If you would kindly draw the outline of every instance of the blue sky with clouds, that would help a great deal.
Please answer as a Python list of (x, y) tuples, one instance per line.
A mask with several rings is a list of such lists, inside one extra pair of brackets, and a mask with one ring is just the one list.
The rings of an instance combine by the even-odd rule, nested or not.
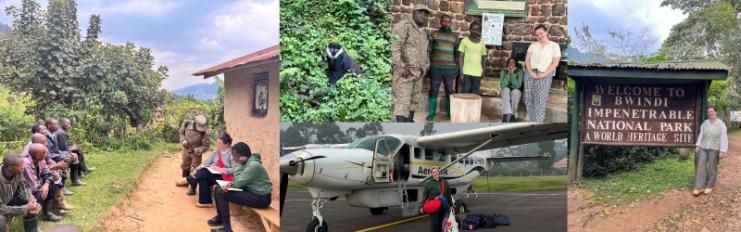
[(687, 17), (679, 10), (674, 10), (668, 7), (660, 7), (661, 0), (569, 0), (568, 13), (569, 34), (574, 36), (574, 29), (579, 28), (584, 24), (588, 25), (593, 36), (603, 41), (607, 40), (609, 36), (606, 29), (609, 29), (621, 31), (630, 30), (637, 33), (646, 28), (655, 36), (657, 37), (657, 41), (649, 51), (645, 51), (645, 54), (651, 54), (657, 52), (663, 40), (667, 38), (673, 25), (682, 21)]
[[(198, 83), (211, 83), (212, 79), (204, 80), (191, 74), (204, 68), (277, 44), (279, 40), (279, 0), (213, 0), (209, 1), (195, 0), (77, 0), (78, 8), (78, 17), (83, 35), (91, 14), (100, 14), (102, 18), (102, 38), (103, 42), (120, 44), (130, 41), (138, 45), (152, 49), (158, 65), (166, 65), (169, 69), (170, 77), (162, 83), (162, 87), (170, 90)], [(10, 5), (20, 6), (20, 0), (0, 0), (0, 7), (4, 8)], [(0, 16), (0, 22), (10, 24), (13, 20), (3, 12)], [(37, 0), (45, 7), (47, 0)]]

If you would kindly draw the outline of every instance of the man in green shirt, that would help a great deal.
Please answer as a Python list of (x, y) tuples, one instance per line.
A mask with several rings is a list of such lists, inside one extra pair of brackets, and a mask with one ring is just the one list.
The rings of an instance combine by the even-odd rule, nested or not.
[[(261, 159), (259, 154), (251, 154), (251, 150), (247, 144), (240, 142), (232, 147), (232, 151), (236, 156), (237, 162), (242, 165), (235, 170), (233, 182), (222, 187), (217, 185), (214, 191), (217, 214), (214, 218), (208, 220), (208, 225), (214, 227), (224, 226), (220, 231), (231, 232), (229, 202), (238, 204), (254, 208), (264, 209), (270, 207), (271, 201), (272, 184), (265, 169), (262, 165)], [(241, 191), (227, 190), (231, 188), (241, 189)]]
[(440, 29), (431, 33), (430, 38), (431, 46), (429, 46), (430, 58), (431, 65), (430, 70), (430, 79), (431, 87), (429, 93), (429, 113), (427, 117), (427, 121), (432, 121), (436, 114), (438, 99), (438, 91), (441, 83), (444, 84), (446, 99), (446, 112), (450, 116), (450, 96), (453, 92), (452, 85), (455, 78), (458, 74), (457, 54), (456, 49), (458, 42), (458, 37), (457, 33), (453, 32), (451, 28), (452, 20), (449, 15), (440, 15), (440, 22), (441, 26)]

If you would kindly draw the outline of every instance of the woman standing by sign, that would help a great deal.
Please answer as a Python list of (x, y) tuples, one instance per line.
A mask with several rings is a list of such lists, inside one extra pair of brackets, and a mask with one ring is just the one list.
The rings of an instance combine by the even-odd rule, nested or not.
[(717, 175), (717, 168), (719, 159), (725, 157), (728, 147), (728, 140), (727, 129), (723, 121), (718, 120), (715, 107), (709, 107), (707, 111), (708, 119), (702, 123), (696, 144), (696, 149), (695, 166), (696, 170), (695, 181), (695, 187), (692, 194), (698, 197), (701, 193), (710, 194), (714, 186)]
[(528, 122), (543, 122), (545, 118), (546, 105), (552, 80), (559, 62), (561, 56), (561, 52), (558, 44), (549, 40), (547, 31), (545, 25), (539, 25), (535, 27), (534, 32), (538, 41), (531, 44), (527, 49), (525, 62), (527, 70), (525, 78), (525, 101), (527, 109)]

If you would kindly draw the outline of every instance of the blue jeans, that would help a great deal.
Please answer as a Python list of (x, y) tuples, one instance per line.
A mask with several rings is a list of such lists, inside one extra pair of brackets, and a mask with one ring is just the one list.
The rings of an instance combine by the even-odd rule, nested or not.
[(458, 70), (438, 69), (432, 69), (430, 72), (431, 87), (428, 95), (430, 100), (438, 97), (439, 88), (442, 82), (444, 86), (446, 97), (453, 93), (452, 85), (458, 73)]
[(472, 76), (468, 75), (464, 75), (464, 85), (463, 92), (466, 93), (470, 93), (479, 94), (480, 90), (480, 87), (481, 77)]

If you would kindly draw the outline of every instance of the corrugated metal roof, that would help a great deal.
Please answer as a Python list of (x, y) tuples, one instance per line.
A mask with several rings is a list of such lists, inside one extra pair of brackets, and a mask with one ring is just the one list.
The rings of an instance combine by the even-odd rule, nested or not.
[(710, 71), (727, 71), (728, 67), (720, 62), (714, 61), (689, 61), (685, 62), (650, 62), (637, 64), (625, 63), (603, 63), (581, 64), (569, 64), (568, 68), (604, 69), (641, 69), (678, 71), (685, 70)]
[(274, 59), (278, 59), (279, 55), (280, 47), (281, 46), (277, 45), (272, 46), (253, 53), (219, 64), (218, 65), (201, 70), (191, 75), (198, 76), (203, 76), (206, 78), (222, 73), (228, 70), (239, 66), (246, 65), (257, 62), (269, 60)]

